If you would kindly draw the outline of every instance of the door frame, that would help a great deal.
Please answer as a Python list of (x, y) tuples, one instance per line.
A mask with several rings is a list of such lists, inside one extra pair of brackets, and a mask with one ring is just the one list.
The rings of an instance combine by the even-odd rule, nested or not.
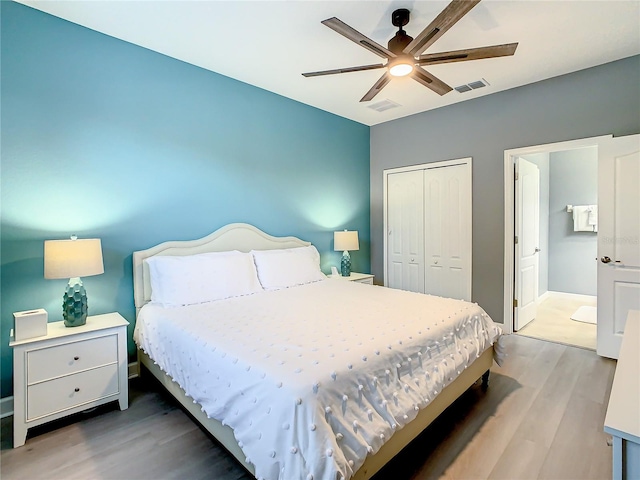
[[(429, 163), (386, 169), (383, 170), (383, 262), (383, 285), (388, 287), (388, 257), (387, 253), (388, 223), (387, 213), (388, 211), (388, 175), (418, 170), (422, 170), (455, 166), (460, 165), (467, 165), (469, 185), (471, 189), (471, 197), (473, 192), (472, 173), (472, 157), (466, 157), (464, 158), (433, 162)], [(472, 294), (472, 239), (471, 239), (467, 253), (469, 257), (469, 290)], [(473, 218), (473, 200), (471, 200), (471, 218)], [(471, 228), (471, 238), (474, 231)]]
[(504, 305), (503, 328), (504, 332), (509, 334), (514, 332), (514, 313), (513, 309), (514, 297), (515, 254), (514, 250), (515, 226), (515, 157), (541, 153), (548, 153), (597, 146), (601, 141), (613, 138), (613, 134), (606, 135), (560, 142), (504, 150), (504, 277)]

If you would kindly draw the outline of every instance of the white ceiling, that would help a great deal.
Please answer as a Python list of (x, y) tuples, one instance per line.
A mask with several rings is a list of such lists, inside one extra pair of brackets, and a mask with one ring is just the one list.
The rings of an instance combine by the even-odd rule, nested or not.
[[(613, 1), (521, 0), (515, 1), (483, 0), (424, 53), (429, 53), (515, 42), (520, 42), (515, 56), (432, 66), (427, 69), (452, 87), (482, 79), (488, 80), (489, 86), (463, 94), (453, 91), (442, 97), (409, 78), (395, 79), (369, 103), (359, 103), (360, 99), (381, 75), (383, 70), (366, 71), (305, 79), (300, 73), (351, 66), (380, 63), (382, 59), (320, 23), (324, 19), (335, 16), (363, 34), (385, 46), (397, 29), (391, 25), (391, 12), (399, 7), (411, 9), (411, 20), (405, 30), (414, 37), (447, 5), (448, 1), (349, 1), (337, 0), (259, 1), (81, 0), (19, 0), (24, 4), (84, 26), (367, 125), (372, 125), (631, 56), (640, 53), (640, 0)], [(401, 106), (378, 113), (367, 106), (389, 99)]]

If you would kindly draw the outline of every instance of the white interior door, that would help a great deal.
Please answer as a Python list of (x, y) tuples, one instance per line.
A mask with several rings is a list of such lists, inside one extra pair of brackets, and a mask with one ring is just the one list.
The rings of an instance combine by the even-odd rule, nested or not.
[(516, 216), (515, 270), (515, 293), (516, 305), (514, 309), (514, 331), (519, 330), (535, 318), (537, 311), (539, 272), (539, 189), (540, 176), (538, 166), (518, 156), (516, 160), (515, 210)]
[(424, 179), (422, 170), (416, 170), (389, 174), (387, 180), (387, 285), (388, 287), (424, 293)]
[(640, 134), (602, 141), (599, 146), (598, 177), (598, 258), (598, 274), (597, 353), (605, 357), (618, 358), (622, 335), (627, 318), (631, 310), (640, 310)]
[(425, 206), (425, 293), (471, 301), (471, 164), (462, 164), (424, 170)]

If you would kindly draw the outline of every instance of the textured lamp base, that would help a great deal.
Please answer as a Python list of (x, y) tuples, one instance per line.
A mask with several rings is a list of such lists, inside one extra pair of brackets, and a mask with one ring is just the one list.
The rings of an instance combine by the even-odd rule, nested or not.
[(344, 251), (343, 255), (341, 259), (341, 275), (344, 276), (350, 276), (351, 272), (351, 264), (350, 255), (348, 251)]
[(88, 307), (86, 291), (79, 277), (70, 279), (63, 297), (63, 316), (65, 327), (74, 327), (86, 324), (86, 320), (88, 313)]

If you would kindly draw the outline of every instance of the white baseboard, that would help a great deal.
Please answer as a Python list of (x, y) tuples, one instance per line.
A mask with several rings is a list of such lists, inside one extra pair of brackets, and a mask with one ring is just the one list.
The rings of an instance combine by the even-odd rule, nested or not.
[[(14, 397), (11, 396), (0, 399), (0, 418), (4, 418), (13, 415), (13, 405)], [(139, 373), (139, 367), (137, 361), (128, 364), (128, 378), (130, 379), (138, 377)]]
[(536, 303), (539, 305), (544, 301), (551, 296), (551, 293), (548, 291), (545, 292), (539, 296)]
[(555, 298), (563, 298), (575, 300), (590, 301), (596, 301), (598, 296), (592, 295), (588, 295), (571, 293), (554, 291), (549, 291), (545, 293)]
[(0, 399), (0, 418), (4, 418), (13, 415), (13, 403), (14, 399), (13, 396), (11, 396)]

